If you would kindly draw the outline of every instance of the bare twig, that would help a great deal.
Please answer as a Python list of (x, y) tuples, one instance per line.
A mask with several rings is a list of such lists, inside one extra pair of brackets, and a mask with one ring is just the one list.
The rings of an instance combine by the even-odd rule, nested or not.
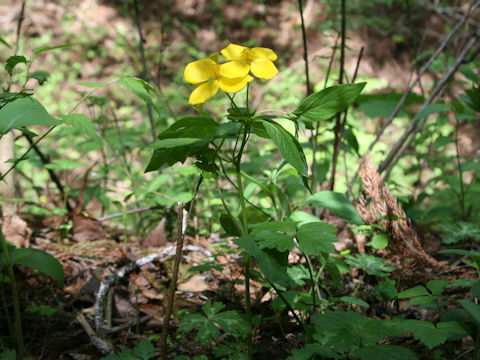
[(102, 338), (97, 335), (81, 312), (77, 317), (77, 321), (81, 324), (90, 339), (91, 343), (105, 355), (112, 354), (114, 353), (113, 345), (109, 342)]
[[(432, 91), (430, 96), (424, 103), (412, 120), (408, 128), (394, 146), (392, 150), (379, 168), (379, 173), (387, 170), (383, 180), (387, 179), (391, 171), (400, 158), (401, 158), (413, 142), (417, 134), (423, 127), (429, 116), (424, 117), (420, 123), (418, 123), (418, 116), (421, 111), (433, 102), (443, 89), (461, 64), (470, 50), (475, 44), (480, 36), (480, 27), (475, 34), (471, 37), (469, 42), (465, 46), (462, 51), (458, 56), (454, 64), (450, 67), (448, 71), (436, 85)], [(408, 137), (410, 138), (407, 144), (403, 146)]]
[[(463, 18), (457, 24), (447, 36), (427, 62), (419, 72), (415, 80), (408, 88), (386, 121), (378, 132), (373, 142), (369, 146), (367, 151), (371, 151), (375, 145), (379, 140), (386, 128), (391, 124), (393, 120), (398, 114), (402, 108), (413, 89), (417, 84), (428, 69), (438, 56), (441, 54), (453, 37), (464, 24), (476, 8), (480, 5), (480, 1), (478, 1), (472, 6), (471, 6)], [(358, 168), (355, 174), (348, 187), (348, 193), (350, 192), (352, 187), (358, 176)]]
[(167, 341), (169, 330), (169, 322), (173, 307), (174, 297), (177, 285), (177, 281), (185, 234), (189, 219), (193, 210), (200, 186), (204, 177), (200, 177), (192, 200), (190, 204), (188, 213), (184, 213), (183, 204), (179, 203), (178, 208), (177, 226), (176, 247), (176, 252), (174, 262), (174, 266), (168, 292), (167, 305), (164, 318), (164, 323), (162, 327), (161, 341), (162, 345), (162, 359), (166, 360), (168, 359), (167, 346)]

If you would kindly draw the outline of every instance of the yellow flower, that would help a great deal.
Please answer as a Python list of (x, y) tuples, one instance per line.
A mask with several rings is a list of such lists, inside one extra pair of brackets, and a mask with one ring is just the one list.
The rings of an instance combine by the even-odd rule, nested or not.
[(209, 100), (217, 93), (219, 88), (226, 92), (230, 92), (235, 93), (240, 91), (245, 87), (247, 83), (254, 79), (247, 73), (241, 75), (237, 75), (233, 77), (224, 77), (222, 69), (226, 64), (218, 65), (219, 53), (214, 53), (210, 57), (189, 63), (184, 70), (184, 76), (187, 82), (197, 85), (197, 86), (191, 94), (189, 100), (190, 105), (202, 104)]
[(271, 49), (260, 47), (249, 48), (233, 44), (229, 44), (226, 48), (221, 51), (222, 54), (229, 62), (223, 65), (221, 70), (221, 75), (227, 77), (234, 77), (245, 76), (250, 70), (254, 76), (263, 79), (270, 79), (277, 75), (278, 71), (273, 62), (277, 59), (277, 55)]

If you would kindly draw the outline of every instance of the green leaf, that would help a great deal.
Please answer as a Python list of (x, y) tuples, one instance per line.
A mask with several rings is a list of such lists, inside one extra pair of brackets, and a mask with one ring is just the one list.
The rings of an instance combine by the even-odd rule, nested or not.
[(255, 240), (255, 237), (251, 236), (247, 237), (242, 237), (235, 240), (233, 242), (255, 258), (258, 266), (266, 278), (283, 286), (296, 285), (287, 273), (287, 268), (288, 252), (282, 252), (272, 249), (261, 249)]
[(295, 138), (288, 132), (279, 124), (265, 121), (263, 124), (268, 134), (273, 141), (277, 146), (284, 159), (292, 165), (297, 171), (301, 175), (307, 175), (308, 170), (305, 157), (302, 149)]
[(151, 341), (147, 339), (142, 339), (139, 343), (134, 349), (133, 354), (143, 360), (148, 360), (155, 356), (155, 349)]
[(87, 135), (88, 137), (100, 145), (103, 145), (103, 141), (98, 135), (95, 126), (94, 122), (89, 118), (83, 114), (70, 114), (66, 115), (58, 115), (68, 126), (70, 126), (79, 132), (79, 133)]
[(386, 234), (376, 234), (371, 238), (373, 239), (369, 242), (367, 244), (378, 250), (383, 249), (385, 249), (388, 245), (388, 235)]
[(147, 103), (151, 105), (156, 109), (156, 107), (152, 100), (151, 93), (156, 93), (155, 89), (152, 86), (142, 79), (127, 76), (120, 79), (119, 81), (126, 89), (130, 91), (136, 95), (141, 99)]
[(43, 251), (30, 248), (15, 248), (11, 253), (11, 263), (15, 265), (23, 265), (43, 273), (50, 276), (58, 282), (62, 288), (64, 284), (64, 273), (63, 268), (59, 261), (51, 255)]
[(336, 85), (324, 89), (305, 98), (298, 108), (292, 114), (297, 115), (298, 120), (306, 122), (315, 122), (327, 120), (336, 114), (345, 110), (357, 97), (365, 87), (366, 83)]
[(445, 104), (439, 103), (434, 103), (436, 104), (431, 104), (422, 109), (417, 115), (417, 119), (420, 119), (428, 116), (435, 113), (443, 112), (448, 110), (448, 108)]
[(345, 303), (354, 304), (362, 307), (369, 308), (369, 304), (366, 302), (360, 299), (354, 297), (348, 296), (342, 296), (344, 297), (340, 297), (340, 300)]
[(370, 275), (374, 275), (382, 277), (388, 277), (390, 272), (394, 270), (394, 268), (388, 265), (380, 258), (375, 256), (362, 253), (355, 256), (345, 255), (345, 262), (352, 266), (360, 269), (364, 269)]
[(197, 143), (203, 139), (193, 138), (169, 138), (167, 139), (157, 140), (152, 144), (148, 147), (155, 149), (165, 149), (178, 147)]
[[(356, 101), (358, 104), (358, 110), (364, 113), (369, 117), (373, 118), (380, 117), (388, 118), (404, 95), (400, 93), (376, 93), (374, 94), (359, 95)], [(407, 108), (412, 105), (422, 103), (424, 99), (423, 97), (412, 92), (407, 98), (399, 113), (398, 117), (404, 117), (408, 115)]]
[(76, 44), (61, 44), (63, 45), (51, 46), (46, 46), (38, 47), (32, 50), (32, 52), (34, 55), (38, 55), (40, 53), (51, 50), (63, 48), (74, 46)]
[(434, 142), (434, 149), (437, 150), (451, 143), (453, 143), (456, 141), (450, 137), (440, 135), (440, 136), (437, 137)]
[(418, 360), (417, 355), (411, 350), (407, 348), (393, 345), (381, 345), (375, 344), (355, 349), (349, 354), (353, 357), (358, 358), (361, 360), (373, 360), (371, 359), (380, 360)]
[(410, 327), (409, 331), (413, 331), (413, 337), (418, 340), (430, 349), (442, 344), (448, 340), (449, 332), (444, 329), (439, 329), (435, 327), (433, 323), (422, 321), (416, 321), (410, 323)]
[(419, 285), (419, 286), (414, 287), (401, 292), (398, 294), (398, 298), (401, 299), (414, 297), (419, 296), (430, 296), (430, 294), (424, 286)]
[(436, 296), (441, 294), (444, 289), (448, 284), (448, 280), (444, 279), (439, 279), (435, 280), (431, 280), (426, 283), (426, 287), (431, 291), (432, 295)]
[(248, 323), (244, 317), (235, 310), (231, 310), (229, 311), (221, 312), (213, 316), (212, 319), (214, 322), (221, 326), (221, 327), (225, 332), (236, 335), (246, 335), (249, 331), (250, 327)]
[(51, 117), (41, 103), (32, 97), (22, 97), (8, 103), (2, 108), (0, 110), (0, 134), (4, 134), (13, 129), (17, 129), (25, 126), (38, 125), (47, 125), (51, 126), (60, 124), (62, 122)]
[(65, 159), (55, 159), (50, 163), (44, 166), (49, 169), (62, 171), (69, 170), (80, 167), (83, 167), (87, 165), (86, 163), (79, 162), (71, 160)]
[(474, 319), (477, 324), (477, 326), (480, 326), (480, 305), (474, 303), (466, 300), (458, 300), (457, 302), (463, 307), (466, 312), (470, 314), (470, 316)]
[(4, 39), (3, 37), (0, 37), (0, 44), (2, 44), (10, 49), (11, 47)]
[(177, 162), (183, 163), (188, 157), (195, 157), (202, 160), (213, 162), (214, 149), (208, 149), (208, 143), (218, 129), (219, 125), (216, 121), (209, 117), (198, 117), (191, 116), (181, 118), (164, 131), (157, 136), (159, 140), (182, 138), (194, 138), (203, 140), (189, 145), (178, 146), (173, 148), (161, 148), (155, 150), (149, 163), (146, 168), (146, 172), (157, 170), (165, 165), (172, 165)]
[(333, 243), (337, 241), (336, 233), (337, 229), (333, 226), (329, 224), (321, 222), (310, 222), (312, 223), (307, 223), (300, 226), (297, 233), (297, 237), (300, 249), (304, 253), (308, 255), (319, 255), (322, 253), (329, 254), (334, 252), (335, 250)]
[(10, 56), (6, 61), (6, 63), (5, 68), (10, 76), (12, 76), (13, 70), (16, 65), (20, 63), (22, 63), (27, 64), (27, 60), (24, 56), (14, 55), (15, 56)]
[(267, 248), (271, 249), (275, 249), (281, 252), (287, 251), (294, 248), (293, 236), (273, 231), (263, 230), (264, 231), (259, 231), (251, 235), (255, 237), (258, 244), (261, 249)]
[(297, 210), (296, 210), (290, 215), (290, 219), (301, 224), (304, 224), (312, 222), (320, 222), (321, 220), (316, 216), (312, 214), (305, 211)]
[(310, 196), (303, 202), (302, 206), (309, 204), (310, 205), (319, 206), (326, 209), (331, 211), (340, 218), (350, 223), (357, 225), (361, 225), (365, 224), (354, 207), (344, 194), (338, 193), (331, 191), (322, 191), (314, 194)]
[(220, 222), (225, 233), (230, 236), (241, 236), (241, 226), (236, 219), (234, 221), (228, 214), (222, 213), (220, 217)]
[(415, 297), (409, 300), (408, 304), (409, 306), (416, 305), (422, 305), (429, 304), (435, 301), (436, 298), (431, 295), (427, 295), (429, 296), (421, 296)]
[(45, 71), (40, 71), (42, 70), (30, 73), (28, 77), (34, 79), (38, 81), (39, 85), (43, 85), (47, 80), (49, 76), (49, 73)]

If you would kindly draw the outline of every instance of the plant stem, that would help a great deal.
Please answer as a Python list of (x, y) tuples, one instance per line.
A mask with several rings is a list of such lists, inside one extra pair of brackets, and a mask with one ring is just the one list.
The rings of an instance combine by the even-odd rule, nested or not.
[[(241, 145), (238, 153), (234, 160), (236, 173), (237, 187), (241, 208), (242, 236), (248, 236), (248, 222), (242, 181), (241, 168), (241, 160), (245, 146), (248, 140), (248, 134), (250, 127), (249, 123), (244, 125), (245, 128)], [(250, 328), (247, 341), (247, 350), (249, 359), (253, 359), (253, 338), (252, 319), (250, 285), (250, 256), (247, 252), (245, 259), (245, 283), (246, 305), (246, 312), (247, 318)], [(239, 135), (242, 130), (240, 129)]]
[(459, 149), (458, 136), (459, 123), (458, 118), (456, 119), (455, 138), (456, 160), (457, 164), (459, 181), (460, 185), (459, 203), (460, 209), (460, 215), (462, 220), (466, 222), (465, 211), (465, 192), (464, 187), (462, 167), (461, 165)]
[(0, 240), (2, 248), (7, 265), (7, 269), (10, 280), (11, 287), (14, 305), (15, 321), (15, 335), (17, 346), (17, 358), (21, 360), (23, 359), (24, 349), (20, 308), (18, 292), (10, 256), (5, 238), (1, 229), (0, 230)]

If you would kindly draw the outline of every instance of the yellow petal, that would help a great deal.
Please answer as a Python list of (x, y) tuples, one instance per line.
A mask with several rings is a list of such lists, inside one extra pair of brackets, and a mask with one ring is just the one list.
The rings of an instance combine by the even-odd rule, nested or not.
[(246, 76), (242, 78), (224, 78), (222, 77), (219, 82), (219, 85), (221, 89), (225, 92), (235, 93), (240, 91), (245, 87), (248, 82), (253, 81), (253, 78), (249, 75)]
[(252, 49), (252, 51), (254, 59), (266, 59), (272, 61), (273, 61), (277, 60), (277, 56), (274, 52), (274, 51), (268, 48), (258, 47), (256, 47)]
[(218, 92), (219, 84), (219, 80), (210, 80), (198, 86), (194, 90), (191, 94), (189, 100), (189, 104), (192, 105), (200, 104), (204, 103), (210, 99)]
[(189, 63), (185, 68), (184, 72), (184, 76), (186, 81), (192, 84), (197, 84), (208, 80), (214, 77), (214, 71), (216, 64), (212, 59), (208, 58), (203, 59)]
[(250, 70), (250, 66), (248, 62), (243, 60), (239, 60), (237, 61), (231, 61), (226, 63), (219, 66), (219, 75), (223, 77), (233, 78), (237, 78), (246, 76)]
[(274, 64), (269, 60), (263, 59), (257, 59), (252, 62), (251, 69), (253, 75), (259, 78), (268, 80), (272, 78), (278, 74), (278, 71)]
[(225, 49), (221, 50), (222, 55), (228, 60), (238, 60), (242, 59), (242, 52), (248, 48), (238, 45), (233, 44), (229, 44)]

